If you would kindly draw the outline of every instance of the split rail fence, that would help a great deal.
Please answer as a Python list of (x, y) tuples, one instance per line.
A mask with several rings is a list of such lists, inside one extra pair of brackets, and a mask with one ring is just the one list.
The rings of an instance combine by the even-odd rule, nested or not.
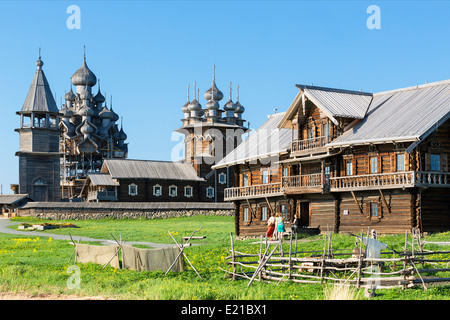
[(413, 230), (410, 236), (405, 232), (405, 245), (401, 252), (388, 248), (382, 251), (380, 255), (387, 255), (389, 258), (368, 258), (365, 253), (366, 249), (363, 245), (363, 234), (356, 236), (355, 249), (339, 249), (333, 248), (331, 235), (329, 231), (324, 235), (322, 251), (298, 251), (297, 236), (290, 235), (288, 251), (283, 249), (282, 240), (269, 242), (267, 238), (260, 237), (259, 253), (253, 254), (239, 252), (234, 249), (233, 237), (231, 233), (231, 254), (226, 258), (227, 270), (220, 269), (225, 272), (224, 279), (227, 275), (234, 280), (241, 279), (249, 279), (248, 287), (254, 281), (276, 282), (289, 281), (300, 283), (307, 283), (345, 285), (352, 285), (369, 289), (385, 289), (399, 287), (406, 289), (421, 284), (426, 291), (428, 283), (450, 281), (450, 277), (437, 276), (437, 273), (450, 275), (450, 251), (431, 251), (424, 249), (425, 243), (417, 231)]

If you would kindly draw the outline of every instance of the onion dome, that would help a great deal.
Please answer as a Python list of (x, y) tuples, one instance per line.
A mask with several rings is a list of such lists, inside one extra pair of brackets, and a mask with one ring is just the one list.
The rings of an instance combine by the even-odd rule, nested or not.
[(220, 107), (219, 103), (215, 100), (211, 100), (207, 102), (206, 107), (207, 110), (218, 110)]
[(125, 141), (127, 139), (127, 135), (126, 134), (123, 130), (123, 128), (122, 126), (117, 137), (118, 140)]
[(119, 115), (113, 111), (112, 104), (111, 105), (111, 110), (110, 110), (112, 114), (111, 122), (112, 121), (117, 121), (119, 119)]
[(65, 95), (65, 100), (68, 101), (73, 101), (71, 102), (75, 101), (76, 96), (75, 95), (72, 90), (72, 85), (70, 89)]
[(189, 112), (189, 108), (188, 107), (190, 103), (188, 100), (182, 107), (181, 109), (183, 113), (187, 113)]
[(212, 100), (219, 101), (223, 98), (223, 94), (217, 87), (214, 80), (213, 81), (211, 88), (208, 89), (204, 94), (205, 99), (209, 101)]
[(231, 97), (225, 105), (224, 105), (223, 109), (226, 111), (233, 111), (233, 112), (237, 109), (237, 105), (231, 100)]
[(236, 104), (236, 108), (235, 113), (243, 113), (245, 110), (245, 108), (241, 105), (239, 101), (237, 101)]
[(37, 69), (41, 69), (44, 64), (43, 61), (42, 62), (40, 55), (37, 61), (36, 62), (36, 66), (39, 68)]
[(88, 86), (92, 87), (93, 86), (97, 83), (97, 79), (95, 75), (88, 67), (86, 63), (85, 57), (82, 66), (72, 75), (71, 80), (73, 85), (80, 86)]
[(95, 132), (95, 128), (87, 121), (86, 120), (80, 129), (80, 132), (85, 135), (87, 135), (91, 134)]
[(85, 105), (84, 105), (79, 109), (78, 114), (82, 116), (90, 116), (94, 115), (94, 111), (92, 109)]
[(189, 111), (200, 111), (202, 110), (202, 106), (201, 105), (197, 100), (197, 99), (194, 98), (194, 99), (188, 106)]
[(112, 112), (108, 109), (106, 105), (105, 105), (99, 113), (99, 117), (102, 119), (110, 119), (110, 121), (113, 117), (113, 116)]
[(97, 104), (105, 102), (105, 98), (101, 93), (99, 88), (99, 90), (97, 94), (96, 94), (94, 98), (94, 102)]

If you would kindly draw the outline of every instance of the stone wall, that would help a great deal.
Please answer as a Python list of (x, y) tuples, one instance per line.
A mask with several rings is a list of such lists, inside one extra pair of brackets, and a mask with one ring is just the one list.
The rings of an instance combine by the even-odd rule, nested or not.
[(205, 207), (204, 203), (198, 210), (193, 206), (181, 208), (170, 208), (170, 206), (165, 206), (158, 208), (153, 208), (150, 206), (144, 206), (144, 208), (130, 208), (125, 205), (121, 207), (117, 204), (113, 206), (84, 205), (76, 204), (72, 206), (65, 204), (60, 206), (53, 204), (52, 206), (46, 205), (37, 205), (36, 202), (31, 205), (23, 207), (17, 211), (19, 216), (31, 216), (42, 219), (59, 220), (75, 220), (98, 219), (112, 218), (113, 219), (159, 219), (179, 217), (189, 217), (199, 215), (234, 216), (234, 210), (231, 206), (223, 205), (217, 205), (211, 204), (210, 208)]

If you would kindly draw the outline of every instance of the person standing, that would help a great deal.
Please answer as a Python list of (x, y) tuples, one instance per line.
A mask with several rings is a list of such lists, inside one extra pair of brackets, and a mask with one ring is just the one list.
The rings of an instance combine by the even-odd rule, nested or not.
[(284, 220), (283, 216), (279, 213), (277, 213), (275, 217), (277, 228), (277, 235), (278, 239), (282, 239), (283, 234), (285, 231)]
[(267, 222), (268, 226), (267, 232), (266, 233), (266, 237), (268, 238), (272, 238), (274, 233), (275, 227), (275, 217), (273, 216), (273, 212), (272, 214), (271, 212), (270, 217)]

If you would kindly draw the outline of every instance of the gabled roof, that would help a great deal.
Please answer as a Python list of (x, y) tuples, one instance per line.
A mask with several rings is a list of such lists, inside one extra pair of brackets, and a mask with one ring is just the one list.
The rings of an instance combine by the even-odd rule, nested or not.
[(358, 119), (363, 119), (372, 99), (372, 93), (361, 92), (331, 88), (319, 87), (315, 86), (297, 85), (298, 89), (302, 89), (306, 97), (310, 100), (326, 114), (331, 118), (344, 117)]
[(374, 94), (373, 99), (368, 109), (366, 117), (352, 128), (329, 144), (329, 146), (339, 146), (353, 144), (370, 143), (396, 141), (416, 141), (424, 139), (440, 125), (450, 118), (450, 80), (446, 80), (412, 87), (382, 92)]
[(110, 174), (106, 173), (90, 173), (89, 175), (88, 173), (87, 181), (90, 180), (92, 185), (95, 186), (118, 186), (120, 185), (116, 180), (112, 179)]
[(59, 111), (53, 96), (48, 82), (44, 73), (42, 69), (43, 62), (39, 59), (37, 62), (37, 69), (31, 84), (23, 106), (20, 113), (45, 112), (58, 113)]
[(196, 172), (190, 163), (173, 162), (165, 161), (139, 160), (132, 160), (128, 159), (124, 160), (108, 159), (104, 161), (101, 171), (104, 172), (109, 172), (112, 179), (130, 178), (143, 179), (155, 179), (178, 180), (203, 181), (205, 180), (197, 176)]
[(327, 116), (336, 124), (338, 124), (337, 118), (342, 117), (356, 119), (363, 119), (365, 116), (372, 98), (372, 94), (365, 92), (346, 90), (316, 86), (300, 85), (295, 86), (300, 90), (293, 102), (287, 111), (285, 116), (280, 123), (279, 127), (285, 127), (287, 120), (291, 120), (296, 113), (298, 109), (302, 107), (303, 101), (305, 98), (311, 101)]
[(287, 151), (290, 146), (292, 135), (291, 129), (278, 128), (279, 123), (283, 119), (285, 112), (273, 114), (268, 116), (268, 120), (245, 140), (237, 146), (234, 150), (229, 153), (215, 165), (211, 168), (216, 169), (246, 162), (247, 161), (254, 161), (276, 156), (278, 156), (282, 153)]

